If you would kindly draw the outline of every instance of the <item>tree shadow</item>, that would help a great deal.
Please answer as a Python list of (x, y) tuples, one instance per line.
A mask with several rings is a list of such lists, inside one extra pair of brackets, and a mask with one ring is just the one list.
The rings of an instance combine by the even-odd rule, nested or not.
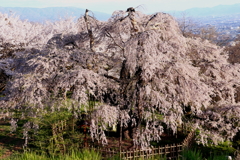
[(11, 155), (13, 152), (18, 151), (23, 151), (23, 149), (24, 139), (22, 138), (18, 135), (10, 132), (10, 123), (7, 121), (0, 120), (0, 146), (1, 146), (3, 151), (6, 151), (3, 154), (3, 156)]

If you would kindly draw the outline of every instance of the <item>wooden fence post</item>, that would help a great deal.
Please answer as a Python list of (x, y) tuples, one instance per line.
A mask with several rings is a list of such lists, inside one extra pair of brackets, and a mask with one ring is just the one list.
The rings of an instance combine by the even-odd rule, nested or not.
[(160, 147), (158, 145), (158, 153), (160, 156)]
[(178, 150), (178, 144), (176, 144), (176, 154), (177, 160), (179, 158), (178, 155), (179, 155)]
[(172, 145), (170, 145), (170, 157), (174, 156), (173, 155), (172, 150)]
[(165, 147), (164, 151), (166, 156), (167, 154), (166, 148), (167, 150), (166, 146), (168, 146), (169, 145), (165, 145), (164, 149)]
[(133, 159), (135, 159), (135, 151), (133, 149)]

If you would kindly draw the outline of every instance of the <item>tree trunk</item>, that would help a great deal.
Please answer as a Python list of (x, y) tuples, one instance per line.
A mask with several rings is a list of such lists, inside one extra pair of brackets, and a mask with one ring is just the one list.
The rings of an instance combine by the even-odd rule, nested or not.
[(131, 134), (130, 129), (129, 127), (124, 127), (123, 129), (123, 133), (124, 139), (131, 139), (130, 132)]

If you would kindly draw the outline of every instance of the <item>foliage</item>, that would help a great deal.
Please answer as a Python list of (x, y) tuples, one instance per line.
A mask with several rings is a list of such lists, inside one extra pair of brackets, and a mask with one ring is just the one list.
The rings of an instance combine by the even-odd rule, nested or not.
[[(200, 38), (188, 38), (183, 36), (176, 21), (170, 15), (163, 13), (158, 13), (151, 15), (146, 15), (132, 9), (125, 11), (115, 11), (110, 19), (106, 22), (101, 22), (86, 14), (87, 18), (80, 17), (77, 23), (67, 20), (60, 21), (55, 23), (39, 24), (33, 24), (25, 21), (21, 21), (15, 17), (8, 17), (2, 15), (1, 24), (7, 24), (1, 26), (3, 45), (11, 42), (12, 56), (8, 56), (0, 60), (0, 72), (10, 78), (5, 78), (1, 93), (6, 96), (0, 98), (0, 106), (12, 119), (12, 129), (16, 129), (18, 119), (30, 119), (23, 125), (26, 144), (29, 138), (29, 131), (34, 130), (55, 124), (59, 121), (67, 120), (71, 116), (75, 116), (82, 112), (82, 106), (87, 106), (88, 102), (98, 101), (91, 111), (91, 118), (90, 135), (94, 139), (107, 145), (107, 140), (104, 130), (117, 124), (123, 129), (125, 138), (132, 138), (135, 146), (148, 147), (151, 141), (157, 141), (162, 140), (160, 136), (166, 128), (176, 134), (177, 128), (185, 122), (185, 118), (190, 115), (191, 119), (186, 120), (191, 129), (200, 129), (199, 143), (208, 144), (208, 142), (218, 143), (223, 140), (233, 138), (239, 129), (239, 103), (236, 96), (239, 86), (240, 73), (238, 64), (233, 65), (228, 62), (228, 56), (224, 49)], [(64, 109), (72, 114), (62, 112), (59, 117), (53, 112), (62, 110), (62, 101), (69, 99), (73, 101), (72, 105), (66, 105)], [(14, 119), (11, 113), (15, 110), (22, 111), (19, 117)], [(68, 135), (58, 134), (58, 139)], [(34, 33), (28, 32), (31, 27)], [(24, 50), (14, 49), (15, 46)], [(35, 118), (44, 121), (34, 121)], [(185, 112), (188, 105), (189, 111)], [(52, 130), (49, 134), (54, 135)], [(61, 142), (60, 146), (66, 143)]]
[(217, 145), (211, 146), (208, 147), (210, 151), (211, 150), (214, 154), (215, 155), (223, 155), (224, 153), (225, 157), (227, 155), (234, 155), (234, 152), (237, 150), (232, 147), (232, 142), (227, 141), (222, 143), (221, 143)]
[(81, 129), (81, 119), (87, 122), (87, 118), (82, 117), (86, 112), (84, 108), (88, 110), (91, 108), (88, 106), (80, 106), (79, 112), (76, 112), (73, 104), (74, 101), (66, 100), (59, 102), (50, 107), (45, 107), (44, 110), (40, 110), (34, 117), (25, 117), (23, 125), (21, 125), (18, 123), (24, 120), (17, 121), (18, 129), (22, 128), (23, 136), (25, 138), (25, 142), (24, 146), (27, 147), (28, 143), (34, 151), (38, 152), (39, 150), (45, 152), (49, 155), (55, 155), (62, 154), (66, 153), (74, 148), (79, 148), (83, 140), (83, 133), (79, 132)]
[[(210, 151), (209, 148), (207, 150), (195, 149), (187, 149), (183, 150), (182, 155), (181, 153), (181, 158), (179, 159), (184, 160), (200, 160), (204, 159), (209, 160), (226, 160), (227, 155), (229, 155), (228, 153), (224, 152), (219, 152), (216, 150), (212, 150)], [(206, 152), (208, 152), (208, 153), (207, 155)], [(211, 152), (210, 154), (209, 151)]]
[(78, 152), (71, 151), (73, 152), (69, 154), (71, 155), (66, 156), (66, 159), (72, 159), (87, 160), (100, 160), (102, 159), (100, 154), (99, 153), (94, 151), (94, 150), (83, 149), (80, 153)]
[(217, 160), (217, 158), (222, 159), (220, 158), (225, 158), (225, 160), (227, 156), (233, 156), (235, 153), (236, 149), (232, 147), (232, 142), (228, 141), (224, 141), (226, 142), (219, 143), (218, 145), (207, 145), (209, 146), (197, 145), (196, 147), (198, 151), (202, 153), (202, 157), (203, 157), (207, 158), (211, 160), (211, 159), (215, 159)]
[[(51, 113), (47, 113), (43, 115), (42, 114), (40, 118), (35, 118), (33, 121), (36, 126), (37, 124), (38, 130), (33, 133), (32, 137), (28, 139), (33, 139), (34, 141), (29, 143), (37, 147), (41, 150), (47, 151), (49, 154), (53, 154), (58, 153), (62, 150), (64, 151), (62, 152), (66, 152), (66, 136), (68, 136), (69, 132), (69, 130), (71, 130), (67, 124), (69, 120), (72, 115), (68, 111), (59, 111)], [(31, 134), (31, 131), (28, 133), (26, 134)]]
[(182, 160), (202, 160), (202, 156), (201, 152), (195, 149), (196, 150), (189, 150), (185, 149), (187, 150), (183, 150), (182, 155)]
[(207, 159), (209, 160), (226, 160), (226, 155), (210, 155), (212, 156)]

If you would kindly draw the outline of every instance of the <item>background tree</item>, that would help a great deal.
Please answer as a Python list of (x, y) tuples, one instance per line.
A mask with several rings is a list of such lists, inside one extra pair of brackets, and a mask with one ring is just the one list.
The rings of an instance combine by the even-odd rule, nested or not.
[(238, 35), (235, 40), (236, 41), (232, 41), (232, 44), (228, 45), (226, 48), (226, 50), (229, 54), (229, 62), (233, 64), (235, 63), (239, 63), (240, 61), (240, 35)]
[(183, 35), (183, 36), (188, 37), (195, 36), (199, 29), (197, 22), (193, 21), (195, 20), (189, 16), (187, 12), (182, 12), (180, 16), (179, 17), (178, 19), (177, 17), (177, 22), (179, 23), (179, 27)]
[(193, 18), (189, 16), (186, 12), (183, 12), (179, 18), (177, 18), (178, 24), (179, 22), (179, 27), (184, 37), (199, 37), (205, 40), (209, 40), (212, 43), (216, 44), (220, 46), (226, 46), (232, 39), (227, 35), (217, 30), (216, 26), (208, 25), (206, 25), (204, 26), (197, 21)]

